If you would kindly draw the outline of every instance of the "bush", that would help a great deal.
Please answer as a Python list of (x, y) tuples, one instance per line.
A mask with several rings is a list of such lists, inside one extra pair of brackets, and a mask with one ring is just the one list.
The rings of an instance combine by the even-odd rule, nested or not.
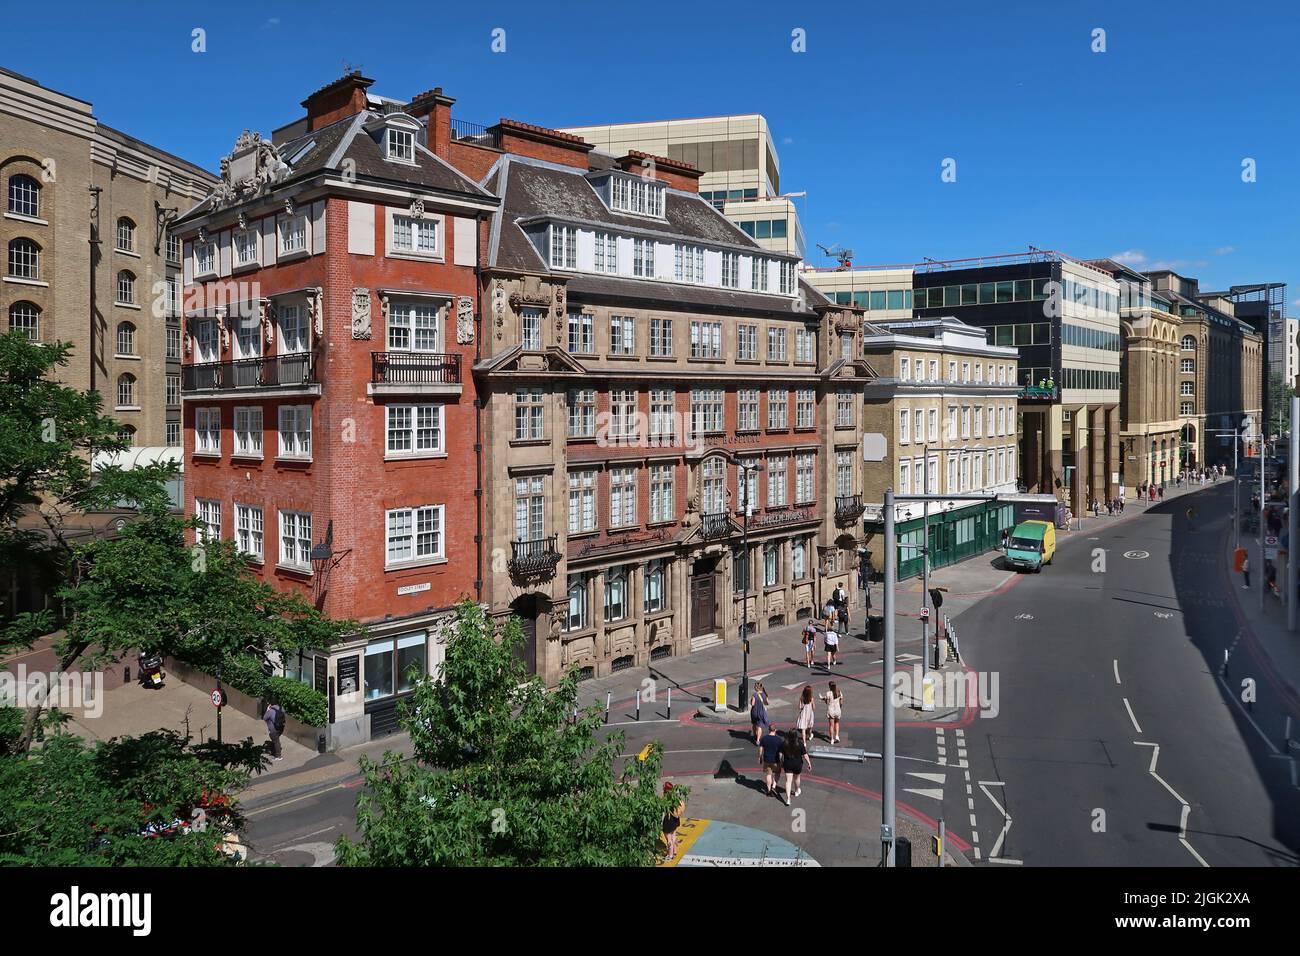
[(222, 678), (233, 687), (252, 697), (263, 700), (274, 699), (280, 702), (287, 715), (310, 727), (322, 727), (328, 722), (328, 704), (324, 694), (293, 679), (266, 675), (260, 661), (248, 655), (242, 655), (227, 658), (222, 666)]

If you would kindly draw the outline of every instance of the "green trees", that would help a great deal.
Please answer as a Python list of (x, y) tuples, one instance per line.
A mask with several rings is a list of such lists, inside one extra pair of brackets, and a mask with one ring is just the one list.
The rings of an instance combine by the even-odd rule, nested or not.
[(337, 856), (344, 865), (388, 865), (639, 866), (653, 863), (667, 801), (657, 794), (662, 755), (657, 745), (643, 761), (634, 758), (619, 772), (624, 737), (615, 732), (602, 744), (595, 735), (602, 722), (598, 708), (589, 708), (573, 719), (577, 695), (576, 671), (550, 692), (538, 678), (527, 678), (517, 652), (524, 639), (517, 620), (495, 632), (478, 606), (468, 602), (461, 605), (438, 679), (420, 679), (402, 717), (416, 750), (413, 761), (389, 752), (381, 762), (365, 761), (366, 792), (358, 800), (359, 843), (340, 839)]

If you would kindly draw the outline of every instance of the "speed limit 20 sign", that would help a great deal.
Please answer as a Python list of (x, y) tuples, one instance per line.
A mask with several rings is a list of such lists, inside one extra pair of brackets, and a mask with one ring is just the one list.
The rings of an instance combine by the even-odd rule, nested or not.
[(219, 709), (223, 707), (225, 703), (225, 694), (220, 688), (212, 690), (211, 695), (211, 700), (214, 706)]

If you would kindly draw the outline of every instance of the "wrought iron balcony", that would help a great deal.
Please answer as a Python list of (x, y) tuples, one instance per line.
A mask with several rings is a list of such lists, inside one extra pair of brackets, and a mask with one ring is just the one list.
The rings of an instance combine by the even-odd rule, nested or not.
[(315, 367), (314, 353), (292, 353), (283, 355), (238, 360), (226, 362), (190, 364), (182, 366), (182, 391), (196, 392), (262, 388), (288, 388), (319, 384)]
[(525, 575), (533, 575), (554, 571), (561, 558), (557, 545), (557, 536), (552, 536), (531, 540), (515, 540), (511, 542), (512, 552), (509, 568), (512, 574)]
[(701, 516), (701, 529), (704, 539), (713, 539), (729, 537), (735, 532), (736, 528), (729, 515), (725, 513), (706, 513)]
[(861, 495), (836, 496), (835, 503), (835, 516), (837, 521), (844, 522), (856, 520), (864, 513), (865, 509)]
[(459, 385), (461, 381), (461, 355), (453, 353), (409, 352), (372, 352), (372, 383), (394, 385)]

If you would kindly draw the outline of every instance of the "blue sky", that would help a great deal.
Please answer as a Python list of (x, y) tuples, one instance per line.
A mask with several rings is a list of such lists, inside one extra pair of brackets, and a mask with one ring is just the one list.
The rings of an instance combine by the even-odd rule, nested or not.
[[(548, 4), (264, 3), (74, 3), (52, 0), (59, 15), (26, 19), (23, 44), (7, 44), (2, 65), (92, 103), (101, 120), (212, 169), (243, 128), (269, 130), (298, 116), (303, 96), (340, 75), (345, 61), (377, 79), (373, 92), (402, 98), (438, 85), (457, 98), (455, 117), (489, 124), (502, 115), (550, 126), (751, 112), (767, 115), (781, 156), (782, 189), (809, 193), (800, 201), (811, 264), (829, 264), (813, 244), (850, 246), (859, 265), (1020, 252), (1031, 244), (1083, 257), (1121, 254), (1138, 268), (1170, 267), (1201, 278), (1203, 289), (1257, 281), (1287, 281), (1291, 313), (1300, 315), (1300, 77), (1294, 56), (1300, 34), (1300, 5), (1281, 2), (985, 2), (948, 0), (892, 5), (767, 3), (627, 4), (565, 0)], [(192, 52), (191, 30), (206, 30), (207, 52)], [(956, 183), (939, 178), (944, 158), (956, 159)], [(506, 53), (491, 52), (493, 29), (505, 29)], [(1245, 158), (1256, 160), (1256, 182), (1241, 181)], [(1093, 53), (1093, 30), (1105, 29), (1106, 52)], [(791, 32), (806, 31), (806, 52), (793, 52)], [(86, 56), (109, 47), (115, 56)]]

